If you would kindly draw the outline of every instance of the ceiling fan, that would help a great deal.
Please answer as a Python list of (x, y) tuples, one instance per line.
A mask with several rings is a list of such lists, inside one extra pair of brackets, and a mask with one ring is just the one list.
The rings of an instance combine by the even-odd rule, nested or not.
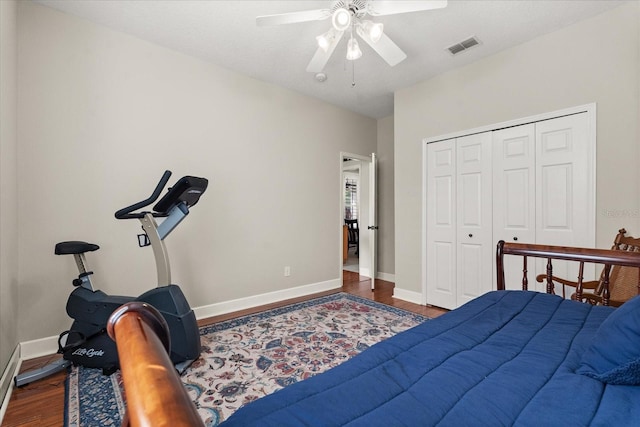
[(354, 36), (354, 32), (377, 52), (390, 66), (395, 66), (408, 56), (383, 32), (383, 23), (377, 23), (365, 18), (369, 16), (373, 17), (428, 10), (443, 8), (447, 6), (447, 0), (390, 1), (376, 0), (338, 0), (333, 1), (330, 8), (262, 16), (256, 17), (256, 25), (261, 26), (277, 25), (331, 19), (331, 26), (327, 32), (317, 37), (318, 49), (305, 70), (317, 73), (322, 71), (345, 33), (348, 32), (347, 52), (346, 59), (353, 60), (360, 58), (362, 54), (357, 40)]

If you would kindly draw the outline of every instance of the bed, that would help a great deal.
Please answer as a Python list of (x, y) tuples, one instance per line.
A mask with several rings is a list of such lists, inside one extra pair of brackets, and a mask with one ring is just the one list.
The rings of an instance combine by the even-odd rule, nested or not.
[(612, 251), (509, 243), (499, 242), (497, 256), (498, 290), (490, 292), (457, 309), (379, 343), (336, 368), (285, 388), (242, 407), (225, 422), (225, 426), (348, 426), (509, 425), (556, 425), (569, 426), (592, 425), (640, 425), (640, 297), (634, 298), (617, 309), (566, 300), (553, 294), (553, 285), (548, 285), (549, 294), (524, 290), (504, 290), (504, 255), (520, 255), (524, 261), (523, 286), (527, 287), (527, 257), (540, 257), (548, 259), (547, 274), (552, 275), (552, 258), (581, 263), (580, 272), (584, 263), (617, 264), (640, 267), (640, 254), (617, 254)]

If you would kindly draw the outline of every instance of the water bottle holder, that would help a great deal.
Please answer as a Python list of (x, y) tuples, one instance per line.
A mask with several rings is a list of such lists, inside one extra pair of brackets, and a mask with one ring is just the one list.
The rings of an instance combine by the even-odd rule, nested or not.
[(149, 238), (147, 234), (145, 233), (141, 234), (139, 234), (137, 235), (139, 247), (145, 247), (150, 245), (151, 243)]

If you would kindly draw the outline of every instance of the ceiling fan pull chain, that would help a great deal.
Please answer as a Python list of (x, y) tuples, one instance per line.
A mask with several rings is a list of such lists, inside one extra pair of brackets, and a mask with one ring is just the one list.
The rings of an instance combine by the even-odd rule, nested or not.
[(351, 61), (352, 67), (352, 83), (351, 85), (353, 89), (356, 85), (355, 78), (355, 61)]

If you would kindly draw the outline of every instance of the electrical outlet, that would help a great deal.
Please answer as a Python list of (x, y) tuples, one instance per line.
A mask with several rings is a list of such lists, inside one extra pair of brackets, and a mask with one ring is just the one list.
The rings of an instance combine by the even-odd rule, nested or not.
[(285, 266), (284, 269), (284, 275), (285, 277), (289, 277), (291, 274), (291, 270), (290, 266)]

